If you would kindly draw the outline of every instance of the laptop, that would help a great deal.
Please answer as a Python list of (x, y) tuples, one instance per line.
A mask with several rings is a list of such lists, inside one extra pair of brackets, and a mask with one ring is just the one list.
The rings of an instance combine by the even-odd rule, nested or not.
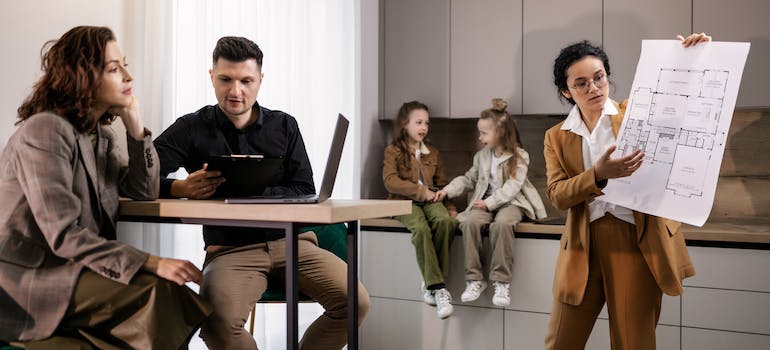
[(342, 114), (339, 114), (337, 120), (320, 190), (318, 195), (280, 196), (260, 196), (238, 197), (226, 198), (224, 203), (231, 204), (311, 204), (320, 203), (326, 200), (331, 196), (339, 165), (342, 155), (349, 122)]

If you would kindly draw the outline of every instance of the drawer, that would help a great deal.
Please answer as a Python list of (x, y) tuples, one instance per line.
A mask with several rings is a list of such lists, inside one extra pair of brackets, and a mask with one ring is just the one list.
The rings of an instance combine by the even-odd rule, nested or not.
[(737, 291), (687, 287), (682, 297), (682, 326), (691, 327), (770, 335), (770, 293)]
[(723, 350), (727, 349), (744, 350), (765, 350), (770, 349), (770, 336), (753, 334), (730, 332), (704, 329), (682, 328), (682, 350)]
[(764, 250), (697, 247), (689, 247), (688, 249), (696, 271), (696, 275), (683, 281), (685, 286), (731, 289), (740, 290), (770, 292), (770, 255), (770, 251)]
[(503, 349), (503, 310), (499, 310), (455, 305), (453, 315), (442, 321), (436, 315), (436, 309), (418, 301), (400, 300), (372, 297), (371, 310), (360, 330), (361, 349), (374, 350), (407, 349), (439, 349), (452, 350), (475, 349)]

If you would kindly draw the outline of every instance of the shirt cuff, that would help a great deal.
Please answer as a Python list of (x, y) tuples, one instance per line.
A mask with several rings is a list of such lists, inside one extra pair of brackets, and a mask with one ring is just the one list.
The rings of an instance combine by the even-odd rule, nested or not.
[(163, 198), (172, 198), (171, 193), (171, 185), (175, 179), (166, 178), (160, 180), (160, 197)]

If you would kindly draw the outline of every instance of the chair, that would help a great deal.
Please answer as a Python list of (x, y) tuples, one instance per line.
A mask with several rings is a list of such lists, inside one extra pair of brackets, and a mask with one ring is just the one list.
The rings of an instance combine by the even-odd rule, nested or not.
[[(313, 231), (317, 237), (319, 247), (331, 252), (342, 260), (347, 262), (347, 227), (341, 223), (339, 224), (314, 226), (303, 228), (301, 232)], [(286, 299), (285, 290), (285, 286), (280, 285), (269, 286), (267, 290), (263, 293), (262, 298), (257, 302), (262, 303), (285, 303)], [(251, 312), (249, 319), (249, 333), (253, 334), (256, 304)], [(299, 295), (299, 302), (314, 302), (311, 298), (301, 293)]]

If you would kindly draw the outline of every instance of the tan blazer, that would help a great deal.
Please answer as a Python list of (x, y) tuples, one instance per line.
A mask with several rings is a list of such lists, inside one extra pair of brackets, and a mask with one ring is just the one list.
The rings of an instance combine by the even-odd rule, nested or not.
[[(588, 201), (604, 193), (596, 186), (594, 169), (584, 169), (582, 154), (582, 140), (580, 136), (566, 130), (561, 130), (562, 122), (547, 131), (544, 142), (544, 152), (547, 170), (547, 196), (557, 208), (568, 211), (565, 232), (562, 237), (554, 278), (553, 296), (561, 302), (577, 306), (582, 303), (587, 283), (590, 242)], [(637, 235), (640, 249), (658, 285), (664, 293), (674, 296), (682, 293), (681, 280), (694, 275), (695, 271), (687, 251), (679, 222), (637, 212), (634, 212)], [(623, 118), (627, 101), (620, 105), (613, 101), (620, 113), (610, 119), (616, 137)]]
[[(383, 179), (384, 185), (389, 194), (387, 199), (410, 199), (419, 202), (425, 202), (427, 190), (439, 188), (446, 185), (447, 181), (444, 175), (443, 167), (438, 150), (435, 147), (422, 143), (420, 163), (419, 165), (413, 154), (403, 154), (396, 146), (392, 144), (385, 148), (383, 166)], [(403, 167), (399, 161), (403, 157), (410, 157), (412, 165), (408, 168)], [(420, 168), (422, 170), (424, 179), (424, 184), (420, 185), (418, 181)]]
[(115, 134), (109, 126), (99, 126), (97, 132), (98, 147), (95, 152), (90, 136), (79, 132), (65, 118), (49, 113), (40, 113), (24, 121), (9, 140), (0, 158), (0, 197), (3, 201), (0, 211), (0, 326), (0, 340), (36, 340), (46, 338), (55, 330), (69, 305), (80, 272), (84, 267), (122, 284), (128, 284), (147, 259), (148, 254), (114, 240), (119, 195), (141, 200), (151, 200), (157, 197), (159, 190), (159, 161), (148, 131), (141, 142), (128, 137), (128, 161), (119, 151)]

